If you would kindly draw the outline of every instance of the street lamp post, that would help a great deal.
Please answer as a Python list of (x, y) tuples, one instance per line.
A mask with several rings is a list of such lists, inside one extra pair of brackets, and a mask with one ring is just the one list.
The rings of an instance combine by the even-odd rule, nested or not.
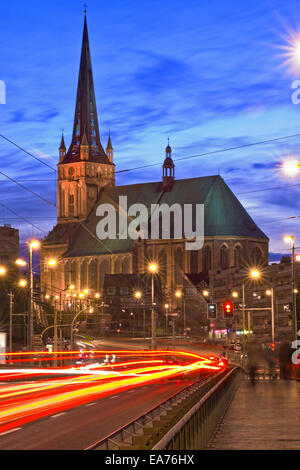
[(292, 336), (294, 340), (297, 340), (297, 320), (296, 299), (295, 278), (295, 237), (293, 236), (287, 236), (283, 239), (286, 243), (290, 243), (291, 249), (291, 255), (292, 277)]
[(40, 246), (40, 242), (36, 240), (32, 240), (29, 244), (29, 266), (30, 288), (29, 310), (28, 321), (28, 339), (27, 337), (28, 349), (30, 351), (32, 351), (33, 329), (33, 279), (32, 258), (32, 253), (34, 249), (38, 249)]
[(156, 313), (154, 307), (154, 302), (155, 298), (154, 291), (154, 276), (156, 272), (157, 274), (158, 268), (157, 264), (153, 263), (151, 263), (148, 268), (151, 273), (151, 301), (152, 305), (151, 316), (151, 337), (152, 335), (151, 342), (151, 349), (154, 350), (156, 349)]
[(274, 288), (272, 287), (266, 291), (266, 294), (271, 296), (271, 329), (272, 343), (275, 343), (275, 312), (274, 293)]
[[(135, 295), (136, 301), (136, 306), (137, 326), (139, 326), (139, 312), (140, 300), (142, 297), (142, 293), (140, 291), (136, 291), (134, 295)], [(144, 325), (144, 338), (145, 336), (145, 323)]]
[(13, 307), (13, 293), (11, 289), (8, 295), (10, 300), (9, 317), (9, 351), (11, 354), (12, 350), (12, 325)]
[(166, 337), (168, 333), (168, 314), (169, 304), (165, 304), (165, 308), (166, 322)]

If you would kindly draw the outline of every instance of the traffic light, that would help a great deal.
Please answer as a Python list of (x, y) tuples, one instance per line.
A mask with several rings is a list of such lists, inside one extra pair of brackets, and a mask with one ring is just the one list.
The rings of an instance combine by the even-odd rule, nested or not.
[(216, 319), (217, 317), (217, 305), (213, 303), (209, 303), (208, 306), (208, 319)]
[(223, 308), (224, 316), (227, 317), (233, 316), (233, 309), (234, 311), (233, 303), (231, 301), (227, 301), (223, 303)]

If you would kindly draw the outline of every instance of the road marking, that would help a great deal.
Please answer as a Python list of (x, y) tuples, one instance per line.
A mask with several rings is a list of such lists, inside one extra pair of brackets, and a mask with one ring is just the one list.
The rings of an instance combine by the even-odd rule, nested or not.
[(0, 434), (0, 436), (3, 436), (19, 430), (23, 428), (18, 427), (20, 428), (15, 428), (7, 431)]
[(96, 402), (92, 402), (94, 403), (89, 403), (85, 405), (86, 407), (95, 405), (98, 403)]
[(55, 415), (52, 415), (51, 418), (56, 418), (61, 416), (67, 413), (63, 412)]
[(119, 395), (117, 395), (115, 396), (109, 398), (112, 399), (119, 397)]

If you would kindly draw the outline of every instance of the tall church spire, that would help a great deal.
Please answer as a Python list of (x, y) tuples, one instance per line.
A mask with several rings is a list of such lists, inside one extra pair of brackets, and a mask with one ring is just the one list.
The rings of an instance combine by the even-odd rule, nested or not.
[(104, 163), (109, 163), (105, 152), (100, 141), (100, 137), (97, 112), (95, 95), (91, 59), (88, 32), (86, 14), (84, 20), (84, 25), (80, 65), (75, 113), (72, 141), (67, 156), (68, 161), (73, 161), (77, 159), (80, 154), (80, 146), (85, 133), (89, 147), (89, 160)]

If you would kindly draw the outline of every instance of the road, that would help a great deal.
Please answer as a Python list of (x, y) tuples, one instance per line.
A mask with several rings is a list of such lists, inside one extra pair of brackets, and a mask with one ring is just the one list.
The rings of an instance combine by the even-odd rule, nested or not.
[[(196, 379), (188, 374), (184, 380), (174, 376), (172, 370), (183, 367), (180, 365), (157, 365), (158, 356), (151, 365), (149, 374), (148, 367), (145, 363), (123, 368), (118, 366), (121, 374), (110, 378), (102, 375), (94, 377), (82, 376), (55, 379), (30, 377), (4, 384), (0, 385), (0, 420), (2, 424), (0, 428), (0, 450), (78, 450), (86, 448), (118, 429), (189, 385)], [(197, 359), (193, 358), (193, 365), (184, 367), (196, 367), (196, 376), (207, 374), (210, 367), (205, 359), (200, 364)], [(97, 342), (97, 349), (110, 351), (117, 345), (113, 342)], [(122, 344), (118, 343), (119, 350), (129, 348), (133, 349), (131, 342)], [(134, 352), (129, 361), (135, 360), (137, 356)], [(153, 361), (152, 357), (145, 356), (145, 360)], [(101, 365), (100, 374), (106, 373)], [(119, 382), (121, 386), (114, 388)], [(151, 377), (151, 384), (147, 377)], [(122, 386), (126, 380), (126, 387)], [(143, 354), (149, 355), (145, 350)], [(136, 345), (138, 350), (141, 345)]]
[(171, 380), (144, 386), (99, 399), (83, 405), (47, 417), (27, 424), (7, 434), (0, 434), (0, 450), (80, 450), (86, 448), (139, 416), (192, 383), (192, 381), (180, 382), (176, 380)]

